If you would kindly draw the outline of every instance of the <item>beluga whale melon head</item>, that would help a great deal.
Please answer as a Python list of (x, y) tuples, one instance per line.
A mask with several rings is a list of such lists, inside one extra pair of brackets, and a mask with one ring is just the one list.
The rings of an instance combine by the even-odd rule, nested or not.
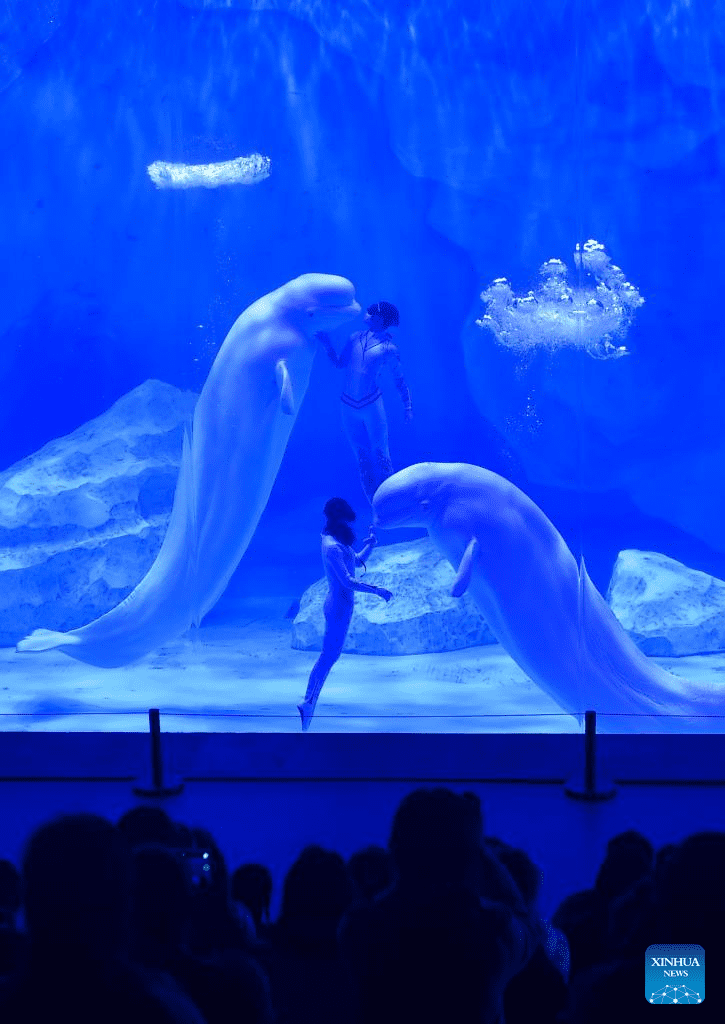
[(311, 338), (317, 331), (333, 329), (347, 322), (361, 312), (361, 308), (355, 299), (355, 288), (349, 280), (341, 276), (316, 273), (305, 273), (256, 301), (241, 316), (268, 315), (274, 310), (288, 322), (294, 322), (298, 329)]
[(300, 276), (290, 283), (287, 294), (290, 300), (295, 291), (299, 290), (300, 304), (307, 314), (310, 325), (316, 331), (323, 328), (331, 329), (345, 323), (361, 312), (361, 308), (355, 299), (355, 289), (351, 282), (345, 278), (333, 275), (309, 273)]
[(452, 478), (455, 474), (456, 464), (447, 464), (423, 462), (402, 469), (384, 481), (375, 493), (372, 504), (374, 526), (383, 529), (410, 527), (428, 528), (441, 510), (444, 496)]

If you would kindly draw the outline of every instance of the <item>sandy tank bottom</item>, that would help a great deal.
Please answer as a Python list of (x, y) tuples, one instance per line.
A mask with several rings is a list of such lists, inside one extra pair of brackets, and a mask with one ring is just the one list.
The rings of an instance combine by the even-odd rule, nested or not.
[[(296, 706), (303, 694), (317, 653), (294, 650), (290, 647), (291, 623), (280, 614), (243, 617), (234, 622), (203, 624), (200, 629), (127, 667), (99, 670), (54, 651), (38, 655), (19, 654), (12, 648), (0, 648), (0, 731), (144, 732), (148, 729), (148, 708), (160, 708), (163, 732), (298, 732), (300, 727)], [(316, 732), (419, 732), (442, 733), (501, 732), (580, 732), (580, 725), (530, 680), (498, 644), (452, 652), (389, 657), (344, 654), (328, 676), (311, 729)], [(689, 679), (725, 679), (724, 653), (692, 657), (655, 659), (663, 668)], [(607, 731), (601, 717), (597, 727)]]

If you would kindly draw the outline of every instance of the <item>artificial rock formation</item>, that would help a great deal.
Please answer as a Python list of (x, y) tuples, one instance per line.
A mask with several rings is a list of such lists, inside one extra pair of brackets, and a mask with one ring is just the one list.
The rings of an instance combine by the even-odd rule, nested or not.
[(107, 411), (66, 436), (58, 438), (0, 474), (0, 645), (11, 645), (36, 627), (68, 630), (84, 624), (118, 604), (145, 574), (158, 552), (168, 523), (179, 467), (184, 426), (191, 421), (197, 396), (156, 380), (149, 380), (122, 397)]
[[(456, 575), (448, 562), (441, 557), (429, 538), (375, 548), (369, 558), (364, 581), (390, 589), (394, 596), (387, 604), (378, 597), (362, 593), (356, 594), (355, 609), (344, 649), (348, 653), (383, 655), (397, 655), (440, 652), (497, 642), (469, 594), (457, 599), (449, 595)], [(292, 647), (304, 650), (320, 650), (324, 628), (322, 606), (327, 590), (326, 580), (319, 580), (305, 591), (293, 626)]]
[(675, 560), (657, 552), (625, 550), (619, 553), (607, 593), (607, 599), (616, 616), (632, 638), (646, 654), (660, 657), (693, 655), (725, 650), (725, 582), (700, 571), (692, 569)]

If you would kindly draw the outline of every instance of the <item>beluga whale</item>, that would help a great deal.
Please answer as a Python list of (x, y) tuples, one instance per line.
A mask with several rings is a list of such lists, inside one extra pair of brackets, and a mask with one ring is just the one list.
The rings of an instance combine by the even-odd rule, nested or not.
[(169, 524), (157, 558), (139, 584), (118, 606), (86, 625), (67, 632), (38, 629), (17, 644), (17, 651), (59, 650), (76, 659), (100, 667), (118, 667), (131, 662), (179, 636), (201, 620), (220, 598), (249, 544), (272, 490), (299, 408), (305, 396), (318, 343), (315, 333), (342, 325), (360, 313), (352, 282), (340, 276), (307, 272), (252, 303), (233, 324), (214, 361), (195, 408), (191, 432), (185, 435), (180, 469)]
[(500, 643), (523, 671), (569, 714), (579, 717), (588, 709), (603, 715), (597, 726), (604, 732), (723, 732), (724, 727), (725, 693), (717, 683), (692, 682), (663, 670), (639, 650), (588, 577), (583, 560), (579, 563), (552, 522), (526, 494), (502, 476), (474, 464), (425, 462), (409, 466), (386, 479), (373, 495), (373, 525), (380, 528), (422, 527), (457, 573), (451, 593), (457, 598), (468, 590)]

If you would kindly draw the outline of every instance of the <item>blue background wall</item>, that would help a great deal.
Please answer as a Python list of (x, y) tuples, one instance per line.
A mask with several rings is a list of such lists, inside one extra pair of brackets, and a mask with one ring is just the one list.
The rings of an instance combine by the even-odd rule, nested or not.
[[(350, 3), (272, 0), (139, 0), (122, 6), (104, 0), (11, 1), (3, 14), (0, 110), (7, 145), (0, 172), (3, 281), (0, 308), (0, 466), (4, 467), (106, 408), (125, 391), (151, 376), (197, 391), (230, 324), (249, 301), (302, 271), (321, 270), (350, 276), (364, 305), (384, 296), (401, 308), (400, 345), (417, 417), (406, 427), (394, 391), (389, 396), (393, 456), (398, 466), (425, 458), (479, 462), (510, 476), (540, 502), (604, 588), (619, 548), (652, 548), (724, 576), (721, 387), (723, 365), (719, 275), (725, 207), (722, 185), (725, 6), (718, 0), (687, 7), (664, 0), (471, 0)], [(528, 288), (540, 263), (552, 256), (568, 259), (576, 241), (599, 238), (647, 299), (630, 334), (631, 358), (604, 364), (572, 351), (532, 358), (524, 368), (475, 326), (481, 286), (504, 273), (519, 291)], [(280, 587), (293, 589), (317, 574), (319, 506), (332, 492), (344, 493), (365, 509), (352, 460), (340, 429), (336, 372), (320, 360), (266, 516), (234, 586), (259, 587), (253, 567), (278, 560)], [(257, 151), (272, 158), (272, 177), (255, 187), (157, 192), (145, 171), (154, 159), (205, 163)], [(310, 444), (325, 454), (310, 461)]]

